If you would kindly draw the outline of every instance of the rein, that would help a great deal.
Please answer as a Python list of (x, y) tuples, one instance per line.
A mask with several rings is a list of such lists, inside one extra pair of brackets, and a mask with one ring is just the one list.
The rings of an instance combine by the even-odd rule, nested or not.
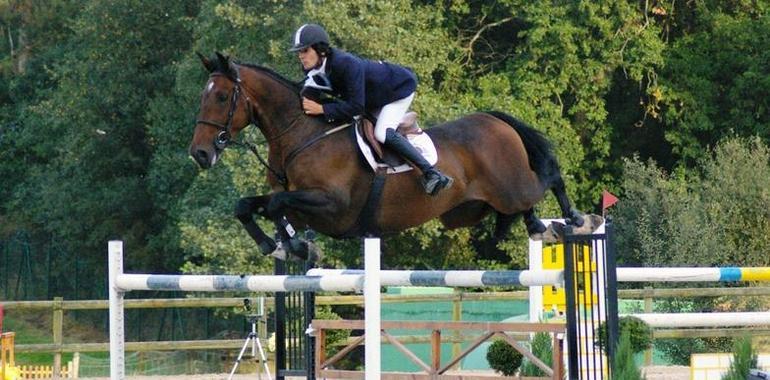
[(333, 134), (353, 125), (353, 123), (348, 123), (346, 124), (340, 125), (312, 138), (299, 147), (293, 150), (289, 153), (284, 161), (284, 167), (288, 166), (290, 162), (298, 156), (300, 152), (313, 145), (329, 135)]

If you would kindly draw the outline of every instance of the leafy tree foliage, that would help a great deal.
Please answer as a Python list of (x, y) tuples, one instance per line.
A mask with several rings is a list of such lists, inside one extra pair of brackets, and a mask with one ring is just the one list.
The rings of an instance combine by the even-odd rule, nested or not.
[[(264, 64), (297, 81), (302, 74), (295, 56), (287, 52), (293, 31), (305, 22), (319, 22), (329, 30), (334, 45), (370, 58), (394, 61), (412, 67), (421, 79), (414, 107), (421, 114), (421, 125), (427, 128), (470, 112), (494, 109), (511, 113), (546, 133), (554, 143), (570, 192), (578, 207), (589, 212), (603, 187), (624, 196), (618, 207), (619, 237), (626, 264), (769, 265), (760, 255), (767, 242), (767, 211), (755, 204), (766, 204), (768, 99), (768, 1), (632, 2), (628, 1), (552, 2), (514, 0), (431, 2), (404, 0), (375, 2), (359, 0), (330, 2), (274, 0), (204, 0), (155, 3), (144, 0), (64, 1), (0, 0), (0, 236), (9, 236), (19, 229), (54, 238), (100, 271), (106, 239), (124, 238), (135, 269), (225, 272), (268, 271), (270, 266), (231, 215), (236, 198), (268, 192), (264, 170), (249, 152), (230, 148), (215, 169), (200, 172), (188, 158), (186, 150), (206, 73), (193, 53), (221, 51), (241, 61)], [(489, 237), (492, 221), (487, 219), (480, 228), (446, 231), (435, 221), (385, 240), (385, 266), (402, 268), (525, 267), (527, 250), (523, 225), (515, 224), (510, 238), (496, 245)], [(358, 242), (318, 239), (327, 256), (326, 265), (359, 266)], [(538, 209), (540, 216), (558, 216), (556, 201), (550, 195)], [(251, 128), (244, 137), (266, 149), (257, 130)], [(733, 136), (756, 140), (724, 139)]]
[(643, 163), (633, 158), (626, 161), (623, 185), (625, 198), (618, 206), (615, 214), (618, 228), (618, 250), (624, 265), (669, 266), (766, 266), (769, 260), (760, 247), (767, 246), (769, 237), (767, 220), (770, 216), (765, 207), (756, 207), (769, 202), (767, 189), (770, 184), (770, 149), (757, 138), (749, 140), (734, 138), (721, 143), (713, 150), (713, 156), (706, 156), (699, 163), (700, 170), (685, 172), (682, 168), (669, 176), (652, 162)]
[[(699, 163), (699, 170), (686, 172), (682, 168), (669, 175), (652, 162), (641, 162), (633, 158), (625, 162), (623, 189), (626, 197), (619, 203), (615, 212), (617, 231), (617, 247), (619, 266), (695, 266), (704, 267), (727, 266), (768, 266), (768, 258), (763, 248), (768, 245), (768, 221), (770, 217), (766, 208), (756, 206), (767, 204), (770, 169), (770, 149), (757, 138), (751, 139), (731, 138), (720, 143), (709, 156), (702, 158)], [(733, 300), (713, 297), (693, 300), (674, 299), (656, 303), (656, 310), (663, 312), (692, 312), (753, 310), (757, 305), (737, 303)], [(722, 351), (729, 350), (730, 339), (697, 339), (656, 341), (655, 345), (679, 363), (687, 364), (691, 353), (707, 350)]]
[(661, 81), (660, 101), (664, 104), (663, 118), (670, 127), (666, 135), (677, 153), (685, 158), (694, 159), (702, 157), (705, 148), (714, 145), (723, 138), (735, 134), (742, 136), (758, 136), (766, 141), (770, 135), (770, 103), (767, 96), (770, 92), (770, 70), (766, 64), (770, 59), (770, 16), (745, 14), (749, 9), (726, 13), (716, 12), (703, 4), (697, 7), (699, 28), (694, 33), (688, 34), (677, 40), (668, 54), (665, 81)]

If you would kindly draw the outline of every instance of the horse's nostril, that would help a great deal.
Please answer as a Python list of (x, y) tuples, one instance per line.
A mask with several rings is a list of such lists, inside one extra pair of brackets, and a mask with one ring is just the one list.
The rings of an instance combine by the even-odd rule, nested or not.
[(205, 150), (199, 149), (200, 150), (196, 150), (193, 154), (193, 157), (198, 164), (202, 167), (205, 168), (209, 166), (209, 160), (207, 152)]

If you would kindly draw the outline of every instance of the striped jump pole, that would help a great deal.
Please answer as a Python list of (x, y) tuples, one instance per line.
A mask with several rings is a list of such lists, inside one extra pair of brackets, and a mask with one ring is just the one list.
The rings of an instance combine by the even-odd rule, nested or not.
[(363, 275), (327, 276), (300, 276), (256, 275), (245, 276), (231, 275), (174, 275), (122, 274), (116, 278), (116, 287), (125, 291), (135, 290), (174, 291), (217, 292), (231, 291), (254, 292), (318, 292), (322, 291), (351, 292), (360, 291), (364, 285)]
[(647, 267), (633, 268), (628, 267), (624, 268), (617, 268), (617, 280), (620, 282), (711, 282), (770, 281), (770, 267), (717, 267), (713, 268), (695, 267), (669, 267), (659, 268)]
[[(527, 286), (562, 285), (564, 280), (563, 275), (563, 270), (527, 270), (495, 271), (465, 270), (436, 270), (432, 271), (412, 270), (382, 270), (380, 274), (381, 286), (431, 286), (464, 287), (515, 286)], [(307, 272), (307, 276), (328, 276), (359, 275), (364, 274), (364, 270), (352, 269), (324, 269), (314, 268)]]

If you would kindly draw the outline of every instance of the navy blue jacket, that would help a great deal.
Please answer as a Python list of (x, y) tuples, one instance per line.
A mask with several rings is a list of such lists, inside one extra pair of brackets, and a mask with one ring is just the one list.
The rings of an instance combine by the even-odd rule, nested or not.
[(339, 101), (323, 104), (324, 116), (329, 123), (349, 121), (355, 116), (368, 112), (373, 112), (392, 102), (405, 98), (415, 92), (417, 84), (416, 75), (408, 68), (387, 62), (367, 60), (338, 49), (332, 49), (331, 53), (327, 58), (325, 72), (331, 84), (333, 94), (338, 97)]

